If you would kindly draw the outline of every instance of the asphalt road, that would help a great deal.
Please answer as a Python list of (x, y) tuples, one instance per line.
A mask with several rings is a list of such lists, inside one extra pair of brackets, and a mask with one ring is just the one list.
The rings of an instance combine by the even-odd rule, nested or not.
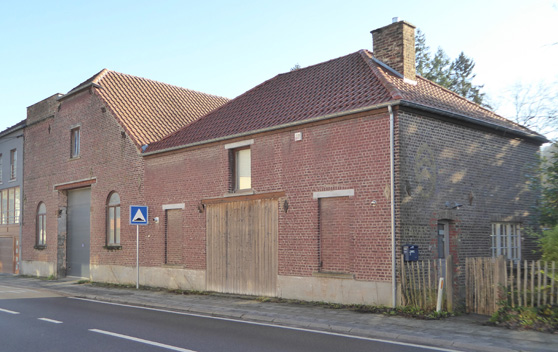
[(237, 321), (226, 319), (205, 317), (169, 311), (104, 303), (93, 301), (47, 295), (43, 292), (0, 286), (0, 351), (6, 352), (47, 351), (59, 352), (68, 351), (132, 351), (137, 352), (150, 351), (214, 352), (218, 351), (237, 352), (264, 351), (268, 352), (281, 351), (378, 351), (385, 352), (396, 351), (401, 352), (442, 350), (354, 337)]

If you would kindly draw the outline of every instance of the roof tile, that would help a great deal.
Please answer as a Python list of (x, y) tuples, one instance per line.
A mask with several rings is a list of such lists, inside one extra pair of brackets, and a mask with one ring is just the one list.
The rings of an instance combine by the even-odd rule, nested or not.
[(236, 135), (310, 119), (332, 114), (350, 111), (392, 101), (402, 100), (428, 107), (481, 120), (513, 130), (531, 134), (535, 133), (492, 112), (430, 81), (418, 76), (415, 84), (406, 83), (401, 76), (379, 64), (368, 50), (362, 50), (345, 56), (305, 68), (278, 75), (241, 95), (186, 127), (147, 147), (146, 152), (153, 152)]
[(100, 72), (71, 90), (68, 94), (78, 91), (92, 84), (96, 85), (97, 92), (120, 123), (138, 146), (144, 145), (155, 142), (189, 124), (211, 111), (226, 103), (228, 99), (191, 90), (135, 76), (120, 73), (104, 69)]

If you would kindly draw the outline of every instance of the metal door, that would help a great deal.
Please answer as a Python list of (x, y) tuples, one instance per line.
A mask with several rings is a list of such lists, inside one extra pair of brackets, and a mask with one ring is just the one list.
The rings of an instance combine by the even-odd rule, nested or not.
[(67, 226), (67, 275), (70, 276), (89, 278), (90, 272), (90, 188), (81, 189), (68, 191)]

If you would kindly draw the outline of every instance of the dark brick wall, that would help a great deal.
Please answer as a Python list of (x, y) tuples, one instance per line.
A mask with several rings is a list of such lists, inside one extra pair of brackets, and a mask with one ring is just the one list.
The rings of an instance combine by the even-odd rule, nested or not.
[[(466, 257), (491, 256), (491, 222), (502, 221), (521, 222), (525, 227), (532, 224), (532, 206), (535, 200), (533, 193), (529, 190), (525, 176), (529, 168), (536, 160), (539, 146), (521, 139), (483, 131), (400, 110), (398, 114), (400, 159), (399, 180), (401, 204), (399, 224), (400, 244), (419, 244), (421, 259), (437, 259), (437, 221), (442, 220), (450, 221), (450, 253), (454, 255), (455, 263), (463, 264)], [(527, 236), (523, 236), (522, 247), (523, 260), (533, 258), (534, 243)], [(452, 209), (456, 203), (463, 205), (458, 209)]]

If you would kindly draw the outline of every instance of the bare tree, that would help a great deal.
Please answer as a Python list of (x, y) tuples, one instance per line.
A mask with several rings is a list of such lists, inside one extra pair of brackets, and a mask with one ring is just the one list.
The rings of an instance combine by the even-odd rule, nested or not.
[(555, 133), (558, 129), (558, 81), (550, 83), (544, 82), (540, 82), (536, 84), (526, 84), (519, 82), (515, 84), (509, 89), (509, 93), (506, 99), (513, 105), (514, 113), (512, 120), (526, 127), (543, 134)]

